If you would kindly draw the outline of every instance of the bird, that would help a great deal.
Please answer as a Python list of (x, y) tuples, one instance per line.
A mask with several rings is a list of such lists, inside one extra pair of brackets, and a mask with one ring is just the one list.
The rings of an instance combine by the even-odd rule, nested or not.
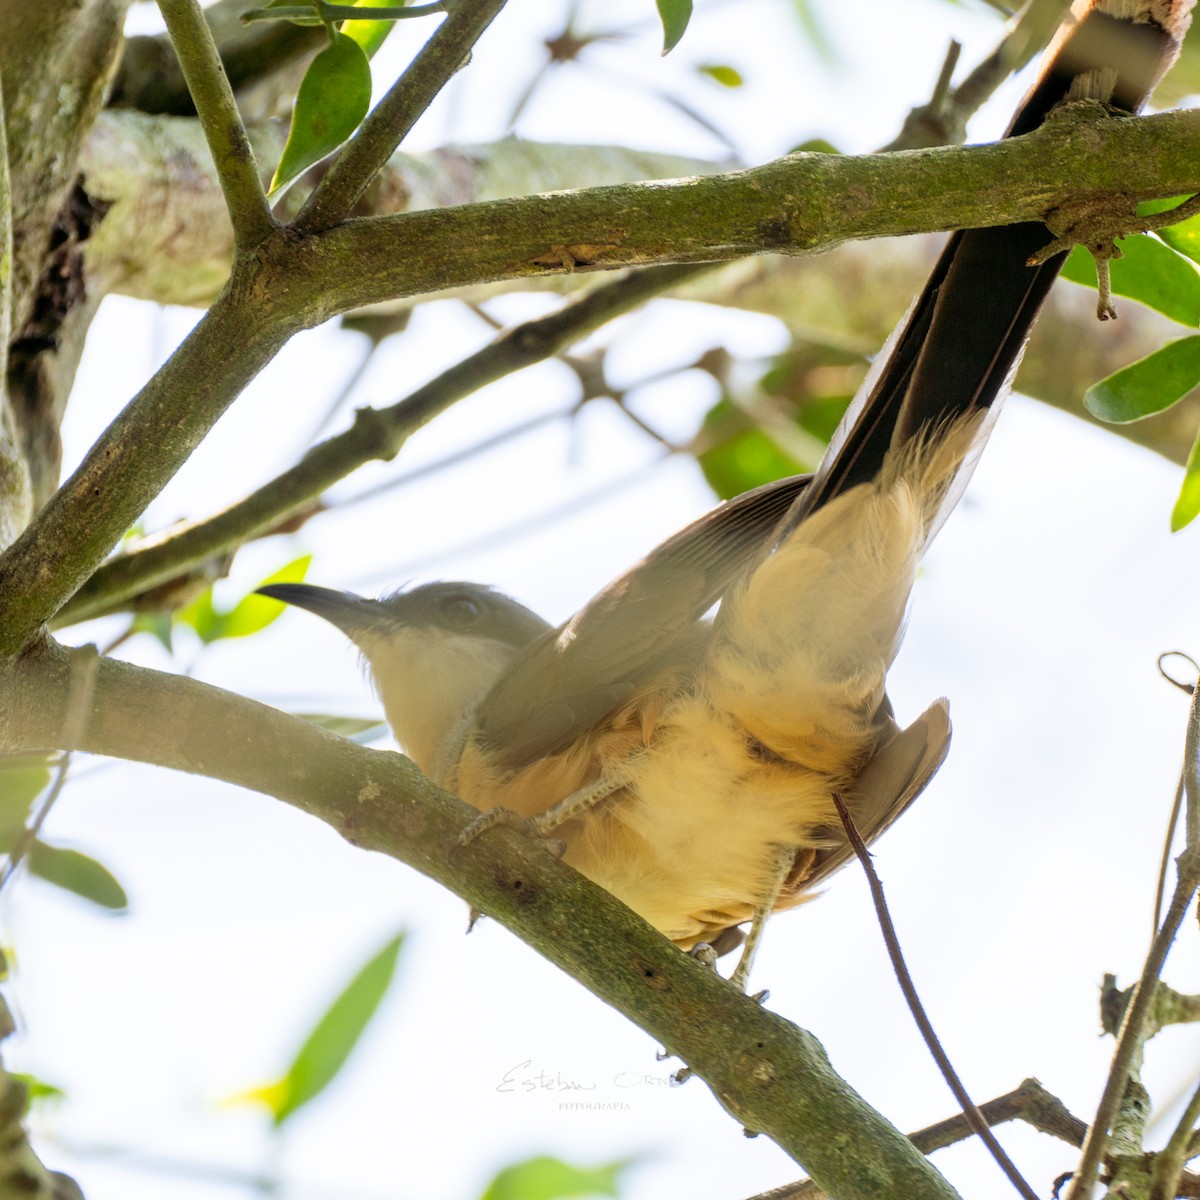
[[(469, 582), (430, 582), (375, 599), (301, 583), (267, 585), (259, 592), (330, 621), (361, 650), (397, 742), (425, 774), (481, 812), (468, 837), (511, 814), (559, 841), (565, 861), (612, 893), (682, 949), (720, 954), (746, 941), (732, 979), (744, 987), (768, 915), (807, 901), (853, 853), (836, 807), (840, 800), (866, 843), (878, 837), (918, 796), (946, 757), (951, 733), (947, 701), (938, 700), (902, 729), (886, 693), (886, 676), (899, 648), (920, 558), (959, 496), (994, 423), (1034, 322), (1066, 254), (1028, 266), (1052, 235), (1037, 221), (952, 234), (920, 296), (878, 357), (815, 472), (767, 484), (718, 506), (661, 544), (557, 627), (501, 591)], [(1103, 0), (1079, 15), (1013, 120), (1009, 137), (1035, 129), (1057, 104), (1102, 88), (1109, 103), (1136, 112), (1170, 57), (1170, 30), (1111, 17)], [(1105, 70), (1119, 46), (1120, 67)]]

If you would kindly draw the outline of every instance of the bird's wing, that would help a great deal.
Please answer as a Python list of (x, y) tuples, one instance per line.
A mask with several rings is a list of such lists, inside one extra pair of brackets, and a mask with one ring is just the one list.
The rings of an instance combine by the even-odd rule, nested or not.
[[(882, 834), (920, 794), (940, 767), (948, 752), (951, 734), (948, 703), (939, 699), (905, 729), (900, 730), (877, 751), (843, 799), (858, 831), (867, 845)], [(830, 849), (818, 851), (802, 882), (806, 892), (853, 859), (854, 853), (840, 829), (834, 833), (840, 844)]]
[(502, 767), (515, 768), (561, 749), (632, 697), (650, 675), (690, 659), (697, 645), (697, 621), (770, 544), (774, 529), (809, 481), (807, 476), (795, 476), (754, 489), (714, 509), (672, 536), (598, 594), (566, 624), (532, 643), (477, 709), (477, 730)]
[[(1025, 261), (1052, 239), (1044, 224), (1034, 223), (960, 232), (951, 237), (927, 285), (851, 407), (814, 477), (783, 480), (737, 498), (684, 529), (604, 590), (572, 620), (530, 646), (479, 707), (476, 730), (502, 767), (516, 768), (567, 745), (635, 693), (650, 674), (695, 651), (696, 623), (730, 584), (815, 510), (857, 484), (875, 479), (890, 449), (913, 436), (934, 435), (953, 418), (994, 406), (1010, 383), (1031, 326), (1065, 256), (1060, 255), (1033, 269)], [(1079, 75), (1103, 66), (1112, 104), (1133, 111), (1140, 107), (1170, 60), (1177, 30), (1108, 16), (1108, 11), (1127, 13), (1129, 0), (1099, 0), (1078, 7), (1078, 18), (1013, 120), (1010, 137), (1036, 129), (1054, 106), (1077, 93)], [(930, 537), (958, 495), (976, 455), (968, 453), (956, 484), (945, 488), (938, 519), (927, 523)], [(987, 421), (979, 423), (981, 446)]]

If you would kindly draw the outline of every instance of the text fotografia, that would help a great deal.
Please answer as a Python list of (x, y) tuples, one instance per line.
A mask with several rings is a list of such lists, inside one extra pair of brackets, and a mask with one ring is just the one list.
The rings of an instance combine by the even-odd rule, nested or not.
[(631, 1111), (632, 1107), (627, 1101), (616, 1100), (606, 1101), (594, 1100), (596, 1101), (560, 1101), (557, 1108), (561, 1111)]
[[(535, 1066), (532, 1060), (525, 1060), (504, 1072), (496, 1088), (497, 1092), (511, 1094), (554, 1093), (592, 1093), (606, 1087), (625, 1090), (648, 1087), (672, 1087), (670, 1075), (655, 1075), (634, 1071), (618, 1071), (611, 1078), (600, 1080), (593, 1078), (579, 1078), (560, 1070), (550, 1070)], [(608, 1103), (603, 1107), (614, 1107)]]

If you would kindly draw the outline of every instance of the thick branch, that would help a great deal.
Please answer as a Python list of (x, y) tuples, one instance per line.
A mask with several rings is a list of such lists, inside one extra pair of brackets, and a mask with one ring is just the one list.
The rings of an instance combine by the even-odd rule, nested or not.
[[(733, 989), (716, 974), (677, 950), (633, 913), (516, 830), (500, 828), (458, 850), (453, 847), (475, 810), (426, 781), (404, 756), (359, 747), (285, 714), (197, 682), (104, 659), (98, 667), (93, 718), (76, 748), (202, 773), (275, 796), (329, 823), (353, 844), (404, 860), (498, 920), (686, 1061), (743, 1124), (772, 1137), (840, 1200), (949, 1200), (956, 1194), (910, 1143), (835, 1074), (816, 1039)], [(72, 655), (53, 646), (0, 665), (0, 748), (56, 747), (64, 742)]]
[[(1081, 1146), (1087, 1127), (1083, 1122), (1073, 1117), (1058, 1098), (1048, 1091), (1035, 1079), (1026, 1079), (1019, 1087), (980, 1106), (980, 1111), (990, 1127), (1018, 1119), (1045, 1133), (1058, 1137), (1075, 1146)], [(910, 1140), (925, 1155), (975, 1136), (966, 1115), (961, 1113), (910, 1134)], [(811, 1179), (804, 1179), (754, 1196), (749, 1200), (826, 1200), (826, 1193)]]
[(707, 178), (649, 182), (503, 200), (488, 204), (347, 222), (304, 243), (311, 255), (307, 278), (319, 285), (327, 315), (403, 296), (484, 281), (534, 279), (589, 270), (667, 262), (723, 261), (766, 251), (810, 255), (851, 240), (1035, 220), (1071, 198), (1120, 194), (1135, 177), (1141, 194), (1153, 196), (1200, 191), (1200, 111), (1139, 118), (1080, 119), (1079, 113), (1053, 118), (1034, 133), (992, 144), (865, 156), (793, 155), (755, 169)]
[[(797, 156), (745, 172), (686, 182), (696, 210), (683, 215), (696, 226), (689, 242), (715, 245), (730, 232), (727, 215), (712, 212), (713, 203), (735, 205), (760, 190), (754, 210), (775, 225), (739, 231), (741, 246), (707, 254), (714, 259), (761, 251), (777, 241), (782, 252), (822, 251), (841, 241), (1025, 219), (1071, 197), (1121, 192), (1135, 179), (1141, 194), (1188, 189), (1200, 134), (1200, 111), (1092, 122), (1065, 115), (1035, 134), (989, 146), (956, 147), (873, 156)], [(148, 118), (134, 113), (105, 113), (98, 122), (83, 163), (89, 191), (113, 206), (87, 247), (89, 273), (113, 290), (163, 303), (208, 303), (229, 268), (230, 242), (211, 165), (193, 121)], [(450, 148), (422, 156), (396, 155), (357, 211), (381, 217), (566, 188), (588, 188), (671, 175), (711, 175), (712, 163), (611, 148), (509, 142), (491, 146)], [(575, 220), (596, 223), (619, 197), (596, 189), (571, 210)], [(258, 126), (251, 132), (260, 158), (272, 162), (282, 146), (279, 130)], [(669, 257), (685, 230), (678, 225), (660, 230), (654, 252)], [(669, 185), (648, 183), (630, 193), (637, 206), (648, 191)], [(186, 184), (186, 211), (175, 209), (181, 182)], [(587, 240), (582, 230), (574, 230), (566, 244)], [(553, 280), (530, 272), (525, 276), (545, 286)], [(475, 242), (460, 249), (464, 257), (480, 248)], [(179, 266), (164, 277), (165, 259)]]
[(3, 384), (7, 381), (12, 309), (13, 199), (8, 166), (8, 156), (3, 95), (0, 91), (0, 548), (8, 546), (25, 526), (32, 514), (32, 490), (30, 470), (22, 449), (8, 390)]
[(119, 48), (127, 0), (91, 0), (87, 3), (48, 4), (41, 0), (6, 0), (0, 7), (0, 78), (3, 82), (14, 206), (14, 227), (21, 237), (13, 267), (14, 331), (18, 333), (28, 317), (51, 226), (75, 177), (79, 150), (99, 110), (108, 77)]
[(127, 0), (83, 0), (69, 4), (48, 4), (41, 0), (5, 0), (0, 6), (0, 82), (3, 86), (9, 176), (11, 185), (12, 256), (7, 265), (11, 286), (11, 351), (7, 366), (7, 402), (12, 412), (0, 415), (6, 442), (12, 430), (29, 479), (15, 492), (6, 486), (0, 505), (16, 502), (4, 519), (10, 536), (26, 516), (30, 502), (19, 494), (30, 488), (36, 502), (56, 485), (60, 470), (59, 426), (67, 397), (46, 385), (62, 316), (83, 296), (82, 268), (72, 234), (80, 229), (71, 202), (81, 148), (98, 112), (112, 64), (118, 51)]

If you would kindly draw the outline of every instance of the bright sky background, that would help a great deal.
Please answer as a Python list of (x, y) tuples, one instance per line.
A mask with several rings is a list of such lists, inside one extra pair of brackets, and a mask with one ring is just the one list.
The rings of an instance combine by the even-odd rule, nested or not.
[[(799, 1169), (765, 1138), (747, 1140), (698, 1079), (674, 1090), (649, 1038), (491, 922), (464, 939), (465, 905), (403, 865), (349, 848), (323, 825), (268, 798), (151, 768), (87, 762), (52, 814), (48, 836), (96, 854), (129, 888), (132, 914), (108, 920), (33, 881), (4, 898), (4, 939), (17, 949), (18, 1066), (66, 1089), (69, 1101), (36, 1117), (43, 1158), (77, 1176), (90, 1200), (232, 1200), (254, 1192), (238, 1180), (278, 1164), (291, 1198), (466, 1200), (502, 1165), (544, 1151), (586, 1163), (636, 1155), (624, 1196), (742, 1197), (798, 1177)], [(956, 726), (951, 758), (924, 796), (875, 849), (894, 915), (929, 1012), (977, 1102), (1037, 1076), (1085, 1120), (1094, 1106), (1112, 1046), (1098, 1038), (1097, 987), (1106, 970), (1131, 983), (1147, 941), (1157, 859), (1182, 747), (1185, 698), (1157, 678), (1155, 656), (1174, 647), (1200, 653), (1195, 598), (1200, 531), (1167, 534), (1178, 468), (1073, 419), (1013, 397), (965, 499), (928, 556), (890, 692), (902, 721), (947, 694)], [(247, 547), (227, 583), (230, 601), (290, 558), (312, 550), (311, 581), (374, 593), (415, 578), (491, 581), (556, 621), (713, 500), (691, 462), (652, 466), (656, 448), (610, 406), (599, 404), (466, 467), (314, 521), (300, 534)], [(750, 81), (740, 94), (688, 82), (686, 94), (733, 135), (750, 163), (817, 135), (862, 152), (891, 138), (908, 107), (926, 98), (951, 36), (974, 66), (1000, 33), (986, 8), (910, 0), (819, 7), (841, 65), (824, 65), (806, 46), (782, 3), (703, 4), (676, 55), (658, 59), (649, 0), (593, 6), (606, 26), (644, 17), (646, 36), (596, 54), (597, 61), (667, 89), (699, 62), (732, 62)], [(845, 1077), (903, 1129), (915, 1129), (955, 1111), (898, 995), (859, 873), (847, 869), (816, 904), (772, 923), (754, 975), (775, 1010), (815, 1033)], [(150, 511), (150, 527), (216, 509), (292, 463), (361, 351), (359, 340), (326, 328), (298, 337), (253, 385)], [(377, 712), (353, 652), (330, 627), (294, 611), (261, 636), (200, 651), (182, 640), (174, 664), (146, 637), (121, 652), (298, 710)], [(399, 927), (411, 930), (396, 988), (339, 1085), (301, 1115), (277, 1151), (258, 1111), (217, 1107), (222, 1097), (274, 1077), (347, 975)], [(532, 102), (518, 132), (529, 139), (630, 144), (718, 158), (725, 153), (712, 137), (616, 77), (566, 68)], [(501, 117), (540, 61), (540, 38), (557, 31), (561, 4), (512, 4), (479, 46), (473, 63), (415, 131), (409, 149), (498, 137)], [(112, 298), (98, 318), (64, 435), (70, 465), (197, 319)], [(634, 381), (722, 342), (741, 355), (768, 355), (786, 344), (773, 319), (660, 302), (622, 325), (613, 382)], [(550, 363), (486, 390), (417, 435), (393, 465), (365, 470), (335, 493), (348, 495), (576, 398), (568, 372)], [(490, 331), (457, 305), (419, 310), (410, 335), (386, 345), (352, 403), (388, 404), (488, 339)], [(640, 392), (637, 410), (670, 436), (687, 436), (713, 398), (711, 380), (691, 374)], [(1200, 1035), (1172, 1029), (1150, 1047), (1147, 1079), (1165, 1105), (1196, 1077)], [(1021, 1127), (1000, 1134), (1039, 1194), (1075, 1162), (1071, 1150)], [(935, 1161), (972, 1200), (1012, 1194), (977, 1146), (942, 1152)], [(595, 506), (516, 538), (503, 531), (642, 465), (645, 473)], [(1200, 991), (1200, 958), (1190, 923), (1166, 971), (1175, 988)], [(587, 1089), (564, 1096), (502, 1089), (539, 1070)], [(1013, 87), (971, 127), (974, 141), (996, 136), (1020, 91)], [(71, 641), (106, 640), (119, 625), (71, 630)], [(517, 298), (493, 306), (507, 320), (541, 304)], [(561, 1107), (580, 1096), (612, 1107), (582, 1112)]]

